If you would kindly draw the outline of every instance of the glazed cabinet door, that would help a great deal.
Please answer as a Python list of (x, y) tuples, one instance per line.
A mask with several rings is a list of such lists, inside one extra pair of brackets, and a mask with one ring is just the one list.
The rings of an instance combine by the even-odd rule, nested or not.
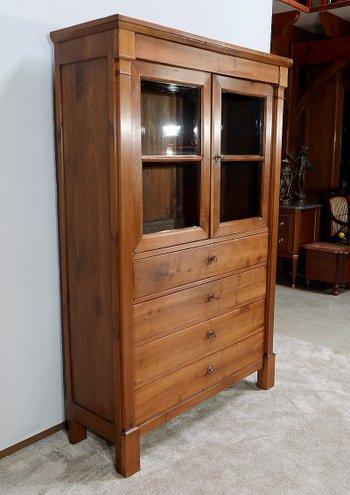
[(213, 79), (212, 134), (213, 143), (212, 150), (212, 222), (211, 233), (213, 237), (259, 230), (267, 226), (268, 213), (271, 148), (270, 143), (272, 128), (272, 100), (273, 90), (271, 85), (239, 80), (215, 75)]
[(132, 158), (133, 176), (132, 190), (134, 210), (132, 214), (136, 234), (134, 251), (140, 252), (209, 238), (210, 167), (210, 110), (211, 84), (210, 75), (200, 72), (140, 62), (135, 62), (133, 66), (131, 103), (132, 107), (132, 118), (133, 154)]

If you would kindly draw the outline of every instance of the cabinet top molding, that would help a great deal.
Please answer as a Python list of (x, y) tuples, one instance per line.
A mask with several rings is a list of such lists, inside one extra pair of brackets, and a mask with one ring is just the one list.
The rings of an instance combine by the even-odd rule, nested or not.
[(119, 28), (154, 37), (176, 42), (238, 57), (285, 67), (289, 67), (293, 64), (291, 59), (237, 46), (233, 44), (212, 39), (192, 34), (175, 29), (166, 27), (132, 18), (117, 14), (81, 24), (51, 32), (51, 39), (54, 43), (58, 43), (72, 39), (101, 32), (112, 30)]

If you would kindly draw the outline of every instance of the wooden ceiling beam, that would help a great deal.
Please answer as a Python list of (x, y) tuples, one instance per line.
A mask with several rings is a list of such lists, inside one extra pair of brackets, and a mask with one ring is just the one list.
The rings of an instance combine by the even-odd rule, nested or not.
[(272, 36), (280, 36), (285, 34), (287, 29), (293, 25), (300, 17), (300, 11), (296, 10), (289, 11), (280, 13), (272, 15)]
[(293, 0), (280, 0), (281, 2), (291, 6), (307, 13), (311, 12), (310, 11), (309, 7), (305, 5), (300, 4), (300, 2)]
[(297, 65), (311, 65), (328, 63), (332, 63), (339, 60), (350, 60), (350, 36), (344, 36), (340, 37), (319, 40), (302, 42), (296, 44), (294, 48), (294, 60)]
[(324, 11), (319, 13), (319, 18), (320, 22), (323, 27), (324, 31), (326, 37), (336, 37), (350, 35), (350, 23), (347, 21), (329, 12)]

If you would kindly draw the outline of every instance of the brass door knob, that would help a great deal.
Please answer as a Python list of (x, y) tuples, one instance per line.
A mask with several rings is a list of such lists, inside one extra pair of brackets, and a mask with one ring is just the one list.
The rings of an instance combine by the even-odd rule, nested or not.
[(214, 155), (214, 160), (216, 161), (220, 161), (223, 157), (223, 155), (217, 153), (217, 154)]

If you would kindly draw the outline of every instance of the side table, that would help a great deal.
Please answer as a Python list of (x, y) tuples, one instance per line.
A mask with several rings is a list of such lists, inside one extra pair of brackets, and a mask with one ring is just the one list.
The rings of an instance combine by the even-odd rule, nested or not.
[(320, 210), (322, 205), (315, 203), (293, 203), (288, 205), (280, 206), (279, 215), (279, 224), (278, 237), (277, 256), (281, 258), (292, 259), (292, 287), (295, 288), (298, 261), (301, 248), (304, 245), (319, 240), (320, 228)]

